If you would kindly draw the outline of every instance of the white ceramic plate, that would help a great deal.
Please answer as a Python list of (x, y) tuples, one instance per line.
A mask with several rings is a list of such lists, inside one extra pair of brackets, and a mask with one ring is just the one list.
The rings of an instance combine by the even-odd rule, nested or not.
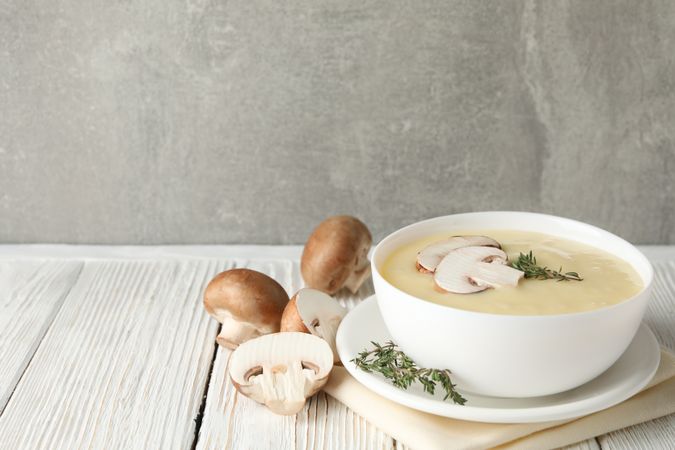
[(575, 389), (550, 396), (530, 398), (504, 398), (480, 396), (462, 392), (467, 401), (466, 405), (457, 405), (449, 401), (443, 401), (443, 394), (439, 388), (434, 396), (424, 392), (419, 384), (415, 384), (407, 390), (398, 389), (382, 376), (361, 371), (350, 361), (362, 350), (372, 348), (371, 341), (383, 343), (391, 339), (380, 315), (375, 296), (371, 296), (353, 309), (342, 321), (337, 334), (337, 347), (340, 358), (345, 367), (360, 383), (385, 398), (411, 408), (441, 416), (480, 422), (511, 423), (541, 422), (574, 418), (610, 407), (636, 394), (653, 378), (660, 361), (660, 348), (653, 334), (645, 324), (641, 325), (634, 339), (626, 351), (615, 364), (597, 378)]

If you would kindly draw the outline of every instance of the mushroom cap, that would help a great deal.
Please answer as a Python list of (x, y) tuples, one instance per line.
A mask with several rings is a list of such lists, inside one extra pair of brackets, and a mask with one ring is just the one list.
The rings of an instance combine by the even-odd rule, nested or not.
[(367, 270), (369, 266), (367, 256), (369, 250), (372, 243), (372, 236), (364, 223), (352, 216), (333, 216), (320, 223), (313, 231), (304, 247), (301, 262), (301, 270), (303, 278), (307, 286), (323, 291), (329, 294), (333, 294), (343, 287), (348, 278), (358, 270)]
[(459, 248), (474, 246), (487, 246), (489, 247), (502, 248), (498, 241), (486, 236), (476, 235), (466, 235), (464, 236), (453, 236), (444, 240), (434, 242), (426, 246), (418, 253), (417, 260), (417, 267), (419, 271), (427, 273), (433, 273), (440, 262), (448, 253)]
[(281, 320), (281, 332), (293, 331), (307, 333), (317, 336), (328, 342), (334, 354), (334, 361), (338, 363), (339, 359), (336, 348), (336, 338), (337, 328), (347, 312), (334, 298), (323, 292), (312, 288), (303, 288), (296, 293), (286, 307)]
[(473, 246), (475, 247), (463, 247), (449, 252), (438, 265), (434, 274), (434, 280), (437, 286), (446, 291), (457, 293), (471, 293), (483, 291), (491, 287), (510, 285), (514, 287), (523, 276), (522, 272), (507, 265), (507, 254), (500, 249), (491, 247)]
[(231, 355), (229, 374), (236, 389), (243, 394), (267, 406), (275, 413), (287, 415), (297, 413), (304, 405), (306, 398), (314, 394), (326, 383), (333, 366), (333, 354), (328, 344), (323, 340), (310, 334), (291, 332), (271, 334), (259, 337), (241, 344)]
[(309, 329), (305, 325), (297, 309), (297, 299), (298, 293), (296, 293), (290, 300), (286, 306), (281, 317), (280, 330), (282, 332), (296, 332), (309, 333)]
[(230, 317), (235, 320), (248, 323), (260, 330), (262, 334), (278, 332), (280, 319), (284, 309), (289, 300), (288, 295), (282, 286), (272, 278), (264, 274), (253, 270), (240, 268), (224, 271), (212, 279), (205, 290), (204, 299), (204, 305), (207, 312), (222, 323), (225, 317)]

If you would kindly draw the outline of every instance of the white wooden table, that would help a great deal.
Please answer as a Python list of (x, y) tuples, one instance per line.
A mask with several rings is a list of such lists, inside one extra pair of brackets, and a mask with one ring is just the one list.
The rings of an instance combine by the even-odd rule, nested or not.
[[(214, 345), (219, 325), (206, 314), (202, 306), (202, 289), (214, 274), (231, 267), (247, 267), (267, 273), (281, 282), (290, 293), (302, 286), (298, 263), (301, 247), (208, 246), (168, 247), (10, 246), (0, 246), (0, 449), (170, 449), (287, 449), (388, 449), (404, 447), (331, 398), (320, 392), (297, 417), (279, 417), (236, 393), (226, 375), (229, 351)], [(654, 262), (657, 274), (654, 295), (645, 319), (662, 344), (675, 350), (675, 247), (644, 247), (644, 251)], [(675, 415), (576, 444), (573, 449), (636, 449), (675, 448)], [(374, 292), (368, 283), (357, 296), (339, 297), (349, 307)]]

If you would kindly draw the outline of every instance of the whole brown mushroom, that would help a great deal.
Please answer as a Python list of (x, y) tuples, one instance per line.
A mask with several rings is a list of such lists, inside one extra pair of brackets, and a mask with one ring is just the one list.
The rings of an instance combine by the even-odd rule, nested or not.
[(370, 275), (370, 265), (367, 255), (372, 243), (372, 237), (366, 225), (356, 218), (351, 216), (333, 216), (320, 223), (313, 231), (304, 247), (301, 262), (301, 270), (304, 281), (308, 287), (320, 290), (332, 295), (345, 286), (354, 294)]
[(280, 328), (280, 321), (285, 307), (289, 300), (288, 295), (282, 286), (273, 279), (262, 273), (248, 269), (232, 269), (223, 272), (214, 277), (206, 288), (204, 296), (204, 305), (207, 312), (222, 324), (217, 340), (219, 345), (233, 349), (243, 342), (258, 336), (278, 332)]

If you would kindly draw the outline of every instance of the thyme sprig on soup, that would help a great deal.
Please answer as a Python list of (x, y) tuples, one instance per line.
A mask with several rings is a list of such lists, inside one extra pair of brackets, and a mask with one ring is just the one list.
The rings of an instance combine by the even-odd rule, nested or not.
[(471, 232), (453, 232), (446, 235), (433, 235), (412, 242), (395, 249), (385, 260), (381, 271), (384, 278), (400, 290), (435, 303), (467, 310), (501, 314), (524, 315), (557, 314), (592, 310), (618, 303), (636, 294), (643, 287), (640, 277), (627, 262), (603, 250), (578, 242), (540, 233), (508, 230), (480, 230)]

